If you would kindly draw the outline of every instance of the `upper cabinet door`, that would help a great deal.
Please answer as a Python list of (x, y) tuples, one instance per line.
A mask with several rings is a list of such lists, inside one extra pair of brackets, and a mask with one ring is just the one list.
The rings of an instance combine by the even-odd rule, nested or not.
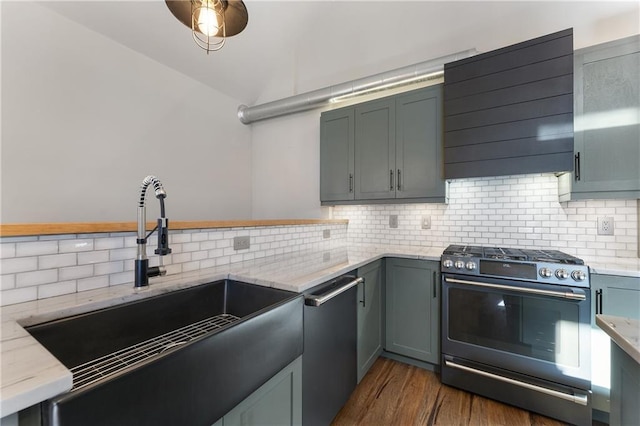
[[(640, 36), (633, 37), (576, 51), (576, 140), (575, 151), (577, 168), (575, 172), (572, 191), (576, 193), (597, 192), (616, 194), (621, 197), (637, 198), (640, 190)], [(635, 194), (624, 194), (625, 191), (635, 191)]]
[(369, 200), (394, 198), (397, 179), (395, 163), (395, 101), (392, 97), (369, 102), (356, 106), (355, 113), (355, 125), (356, 129), (355, 146), (355, 193), (356, 199), (365, 199)]
[(442, 85), (437, 85), (397, 96), (396, 102), (396, 198), (429, 198), (446, 197), (446, 184), (443, 176), (442, 165)]
[(573, 170), (573, 30), (569, 29), (445, 65), (444, 106), (445, 127), (444, 146), (445, 178), (457, 178), (568, 171)]
[(355, 141), (354, 118), (354, 108), (344, 108), (323, 113), (321, 116), (320, 131), (320, 201), (354, 200), (354, 147)]

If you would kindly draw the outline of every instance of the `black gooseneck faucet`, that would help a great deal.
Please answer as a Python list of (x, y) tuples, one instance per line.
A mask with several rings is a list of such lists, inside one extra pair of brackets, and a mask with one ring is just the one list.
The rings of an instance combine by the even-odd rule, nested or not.
[[(164, 199), (166, 198), (166, 193), (161, 182), (157, 177), (151, 175), (144, 178), (141, 187), (138, 207), (137, 252), (137, 256), (135, 262), (135, 279), (134, 288), (137, 289), (148, 287), (149, 283), (149, 277), (160, 276), (166, 274), (166, 270), (162, 264), (162, 258), (160, 258), (160, 266), (152, 267), (148, 266), (149, 261), (146, 254), (146, 244), (148, 237), (152, 235), (154, 231), (158, 230), (158, 246), (154, 253), (160, 256), (164, 256), (171, 253), (168, 243), (168, 220), (165, 215)], [(160, 201), (160, 218), (158, 218), (156, 227), (148, 234), (146, 234), (146, 217), (145, 198), (147, 189), (149, 185), (153, 186), (156, 198)]]

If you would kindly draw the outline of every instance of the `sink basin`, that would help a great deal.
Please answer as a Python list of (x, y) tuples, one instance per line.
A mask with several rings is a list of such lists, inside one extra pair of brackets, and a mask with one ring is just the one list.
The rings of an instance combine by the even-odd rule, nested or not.
[(302, 296), (291, 292), (230, 280), (221, 280), (85, 314), (28, 327), (28, 331), (60, 361), (72, 371), (74, 378), (74, 389), (44, 403), (42, 411), (48, 424), (196, 424), (210, 425), (302, 353)]

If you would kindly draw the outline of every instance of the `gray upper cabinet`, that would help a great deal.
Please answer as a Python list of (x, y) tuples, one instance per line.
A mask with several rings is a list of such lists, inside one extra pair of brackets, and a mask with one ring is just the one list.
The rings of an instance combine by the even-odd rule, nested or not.
[(442, 164), (442, 85), (437, 85), (323, 113), (321, 117), (321, 200), (323, 205), (340, 204), (355, 204), (367, 202), (446, 202), (446, 183), (443, 177)]
[(380, 100), (368, 102), (356, 107), (355, 112), (356, 135), (355, 144), (355, 164), (356, 180), (355, 187), (356, 199), (363, 200), (373, 200), (395, 198), (395, 100), (391, 98), (384, 98)]
[(444, 109), (444, 174), (446, 179), (534, 173), (572, 171), (573, 164), (573, 30), (569, 29), (514, 45), (450, 63), (445, 64)]
[(559, 177), (559, 197), (562, 202), (573, 199), (640, 198), (640, 35), (630, 37), (578, 50), (575, 53), (575, 171)]
[(443, 201), (446, 195), (446, 187), (442, 167), (442, 84), (424, 89), (396, 96), (396, 198), (415, 198), (432, 199), (436, 201)]
[(354, 143), (355, 139), (354, 126), (354, 108), (344, 108), (323, 113), (321, 116), (320, 135), (320, 195), (321, 201), (354, 200)]

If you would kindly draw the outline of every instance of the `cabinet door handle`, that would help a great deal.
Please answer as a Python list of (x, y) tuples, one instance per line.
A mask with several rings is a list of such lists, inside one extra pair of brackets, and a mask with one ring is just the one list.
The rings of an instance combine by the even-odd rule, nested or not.
[(394, 174), (393, 170), (390, 170), (390, 191), (393, 191), (394, 189), (394, 185), (393, 172)]
[(581, 177), (580, 176), (580, 165), (581, 167), (580, 160), (580, 152), (579, 152), (574, 155), (574, 177), (575, 181), (580, 181)]
[(596, 289), (596, 294), (595, 305), (596, 303), (595, 310), (595, 314), (602, 314), (602, 310), (603, 306), (602, 304), (603, 300), (603, 294), (602, 289), (598, 289), (597, 291)]
[(349, 175), (349, 191), (350, 193), (353, 192), (353, 175), (351, 172)]
[(360, 304), (361, 302), (362, 304), (363, 309), (366, 305), (366, 282), (364, 281), (362, 281), (362, 300), (360, 300)]
[(435, 271), (433, 271), (433, 298), (436, 298), (437, 296), (437, 272)]
[(401, 171), (399, 168), (397, 171), (397, 190), (400, 191), (401, 191)]

